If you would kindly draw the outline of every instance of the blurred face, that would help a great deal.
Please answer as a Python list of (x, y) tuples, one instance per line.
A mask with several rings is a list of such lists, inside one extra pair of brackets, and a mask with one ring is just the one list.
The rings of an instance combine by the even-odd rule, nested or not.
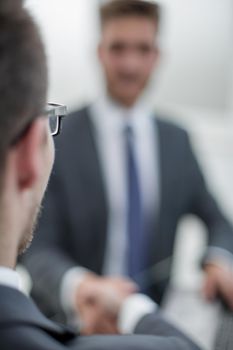
[(130, 106), (135, 103), (138, 98), (145, 88), (152, 73), (159, 56), (156, 46), (157, 27), (153, 21), (149, 19), (141, 17), (122, 17), (124, 18), (111, 19), (104, 24), (102, 31), (102, 39), (99, 48), (99, 56), (104, 72), (106, 80), (108, 92), (113, 99), (126, 106)]

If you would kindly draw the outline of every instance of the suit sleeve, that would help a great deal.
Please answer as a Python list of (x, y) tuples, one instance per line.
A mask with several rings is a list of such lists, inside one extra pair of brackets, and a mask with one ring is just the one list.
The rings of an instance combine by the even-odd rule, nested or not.
[(186, 169), (186, 175), (187, 177), (185, 181), (190, 185), (188, 191), (190, 191), (190, 196), (191, 200), (189, 206), (189, 212), (199, 217), (204, 222), (207, 227), (208, 231), (208, 245), (211, 247), (218, 247), (233, 253), (233, 230), (232, 226), (223, 213), (220, 207), (215, 199), (208, 189), (203, 175), (197, 160), (193, 152), (187, 134), (186, 136), (186, 146), (183, 148), (187, 150), (186, 155), (186, 161), (185, 165)]
[[(155, 312), (147, 315), (142, 318), (137, 325), (135, 329), (135, 334), (153, 335), (158, 336), (165, 339), (174, 339), (175, 343), (180, 341), (186, 343), (185, 348), (189, 349), (198, 350), (199, 348), (195, 343), (182, 332), (180, 331), (165, 320), (159, 311)], [(184, 348), (180, 345), (182, 350)]]
[(133, 335), (123, 336), (104, 336), (80, 337), (77, 341), (77, 345), (73, 344), (72, 350), (77, 348), (80, 350), (105, 350), (109, 349), (113, 350), (121, 348), (127, 350), (193, 350), (200, 350), (199, 347), (195, 344), (181, 332), (162, 319), (159, 313), (153, 313), (155, 314), (150, 314), (144, 317), (138, 324)]
[(1, 287), (1, 294), (0, 334), (1, 344), (1, 349), (8, 350), (66, 350), (110, 350), (120, 349), (131, 350), (198, 350), (198, 347), (183, 334), (163, 320), (159, 313), (151, 313), (144, 316), (137, 324), (134, 335), (122, 336), (118, 335), (114, 336), (88, 336), (90, 337), (79, 336), (70, 329), (52, 322), (44, 317), (35, 305), (20, 292), (8, 287)]
[(11, 350), (15, 349), (22, 350), (99, 350), (120, 350), (118, 349), (127, 350), (200, 350), (197, 346), (181, 334), (177, 333), (175, 335), (169, 334), (169, 329), (173, 328), (166, 325), (167, 329), (167, 335), (149, 335), (145, 334), (141, 335), (117, 336), (94, 336), (86, 337), (78, 336), (75, 340), (71, 341), (62, 342), (51, 335), (35, 327), (27, 327), (25, 324), (20, 327), (14, 327), (0, 331), (1, 343), (5, 350)]
[(77, 342), (72, 345), (72, 350), (110, 350), (108, 349), (115, 350), (121, 349), (124, 350), (187, 350), (200, 350), (195, 344), (187, 340), (182, 337), (176, 336), (168, 336), (140, 335), (130, 335), (128, 336), (105, 336), (81, 337)]
[(125, 350), (193, 350), (200, 350), (200, 348), (182, 333), (165, 321), (157, 312), (144, 317), (138, 324), (133, 335), (115, 336), (102, 336), (80, 337), (78, 338), (70, 344), (72, 349), (85, 350), (116, 350), (120, 349)]

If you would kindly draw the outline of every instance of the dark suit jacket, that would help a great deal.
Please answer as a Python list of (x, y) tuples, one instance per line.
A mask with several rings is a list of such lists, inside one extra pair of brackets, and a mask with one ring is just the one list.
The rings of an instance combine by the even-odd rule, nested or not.
[(16, 290), (0, 285), (0, 344), (1, 350), (63, 350), (67, 349), (74, 350), (114, 350), (118, 349), (127, 350), (198, 350), (198, 347), (194, 344), (181, 333), (165, 322), (160, 316), (155, 314), (146, 316), (141, 320), (136, 329), (137, 335), (127, 336), (97, 336), (89, 337), (77, 336), (74, 332), (63, 326), (54, 323), (45, 318), (37, 308), (34, 303), (21, 293)]
[[(105, 188), (95, 140), (95, 130), (88, 112), (88, 107), (73, 114), (64, 121), (62, 133), (56, 139), (56, 161), (44, 203), (44, 208), (37, 233), (29, 253), (25, 258), (25, 263), (31, 274), (34, 282), (33, 295), (47, 314), (50, 307), (50, 316), (59, 311), (59, 287), (62, 276), (70, 268), (78, 264), (87, 268), (98, 274), (102, 273), (106, 241), (108, 217), (108, 209)], [(159, 139), (159, 152), (161, 187), (161, 193), (159, 213), (155, 214), (150, 224), (150, 251), (148, 251), (149, 265), (152, 266), (164, 260), (162, 275), (160, 269), (154, 269), (149, 277), (151, 287), (150, 294), (159, 303), (169, 278), (173, 252), (176, 229), (180, 219), (186, 214), (191, 213), (197, 215), (207, 225), (210, 245), (233, 251), (233, 230), (222, 214), (212, 196), (208, 191), (198, 164), (192, 151), (187, 133), (179, 127), (165, 121), (157, 120), (157, 131)]]

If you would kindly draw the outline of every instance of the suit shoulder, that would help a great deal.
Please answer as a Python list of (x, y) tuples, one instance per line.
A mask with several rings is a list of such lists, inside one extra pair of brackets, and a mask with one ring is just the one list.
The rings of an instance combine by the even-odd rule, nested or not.
[(163, 117), (159, 117), (157, 118), (156, 119), (157, 123), (160, 128), (167, 131), (175, 133), (187, 134), (187, 131), (183, 127), (179, 125), (174, 122), (173, 122), (168, 119), (162, 118)]
[(174, 123), (172, 121), (160, 118), (156, 118), (157, 125), (159, 130), (160, 134), (172, 137), (185, 139), (189, 138), (187, 130), (181, 126)]
[(67, 144), (75, 142), (81, 138), (85, 135), (90, 132), (91, 126), (91, 119), (90, 115), (89, 106), (86, 106), (79, 110), (74, 111), (62, 120), (62, 129), (60, 134), (59, 136), (55, 138), (55, 142), (56, 146), (60, 146), (64, 144), (63, 143)]
[(87, 113), (89, 113), (90, 107), (90, 105), (86, 105), (81, 108), (74, 110), (69, 113), (69, 117), (80, 117), (80, 118), (84, 116)]
[(83, 108), (73, 111), (70, 113), (68, 115), (64, 120), (63, 123), (64, 127), (62, 128), (67, 129), (71, 129), (76, 125), (80, 127), (81, 126), (85, 123), (86, 119), (88, 119), (90, 116), (90, 106), (84, 106)]

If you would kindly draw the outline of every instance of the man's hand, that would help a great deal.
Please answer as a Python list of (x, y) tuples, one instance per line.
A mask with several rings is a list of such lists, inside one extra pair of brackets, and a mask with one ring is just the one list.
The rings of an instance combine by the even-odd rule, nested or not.
[(116, 277), (118, 278), (108, 277), (110, 278), (99, 277), (93, 274), (88, 274), (84, 279), (77, 290), (76, 301), (76, 309), (81, 322), (82, 327), (81, 332), (86, 335), (97, 334), (114, 334), (118, 333), (117, 326), (117, 321), (118, 313), (122, 304), (126, 297), (137, 291), (137, 287), (134, 282), (124, 278)]
[(209, 300), (213, 300), (220, 296), (233, 311), (233, 274), (231, 268), (225, 265), (222, 265), (218, 263), (211, 263), (206, 265), (205, 270), (206, 274), (206, 278), (204, 284), (203, 292), (205, 297)]

